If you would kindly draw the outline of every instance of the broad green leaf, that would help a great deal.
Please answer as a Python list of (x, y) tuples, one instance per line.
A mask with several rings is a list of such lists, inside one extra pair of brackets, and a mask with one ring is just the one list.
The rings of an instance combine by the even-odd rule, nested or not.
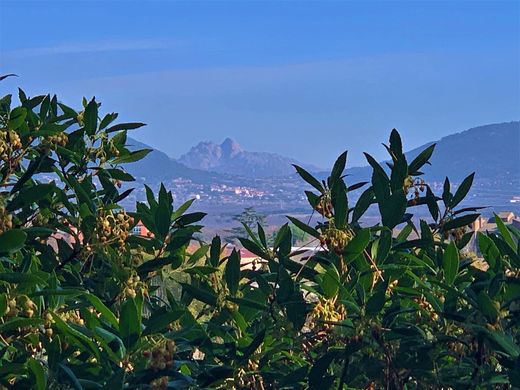
[(238, 290), (240, 277), (240, 260), (239, 255), (234, 248), (231, 254), (228, 259), (226, 264), (224, 277), (229, 291), (232, 296), (235, 296)]
[(9, 117), (9, 121), (8, 126), (10, 130), (17, 130), (23, 124), (25, 120), (27, 115), (27, 111), (26, 108), (22, 107), (16, 107), (16, 108), (12, 110)]
[(346, 246), (344, 251), (344, 255), (352, 258), (356, 257), (361, 254), (365, 250), (368, 245), (370, 241), (370, 229), (366, 228), (365, 229), (361, 229), (357, 231), (354, 237)]
[(212, 306), (216, 306), (217, 302), (217, 295), (212, 291), (207, 288), (200, 286), (195, 286), (185, 283), (180, 283), (184, 291), (194, 298), (204, 303), (208, 304)]
[(13, 229), (7, 231), (0, 235), (0, 253), (9, 253), (14, 252), (20, 249), (24, 246), (27, 236), (27, 235), (23, 230), (17, 229)]
[(317, 230), (297, 219), (293, 217), (289, 216), (286, 217), (298, 228), (311, 236), (319, 239), (320, 238), (320, 234)]
[(323, 292), (325, 297), (329, 299), (335, 297), (339, 291), (340, 285), (340, 277), (338, 272), (335, 266), (332, 264), (326, 268), (326, 272), (320, 275), (320, 279), (319, 284)]
[(510, 232), (504, 223), (497, 214), (494, 214), (494, 219), (501, 236), (504, 240), (511, 248), (511, 249), (516, 250), (516, 245), (514, 240)]
[(454, 218), (448, 221), (443, 225), (442, 226), (443, 231), (447, 231), (461, 227), (465, 226), (470, 225), (478, 218), (480, 214), (469, 214), (456, 218)]
[(331, 191), (332, 204), (334, 209), (334, 218), (335, 224), (337, 228), (342, 229), (346, 225), (347, 221), (348, 202), (347, 197), (347, 193), (345, 184), (342, 179), (339, 179), (334, 182)]
[(119, 164), (132, 163), (141, 160), (147, 156), (147, 155), (153, 151), (152, 149), (143, 149), (141, 150), (133, 151), (127, 154), (124, 154), (119, 157), (115, 158), (113, 161), (114, 164)]
[(212, 242), (210, 248), (210, 255), (208, 259), (209, 264), (214, 267), (218, 267), (220, 261), (221, 247), (221, 241), (220, 236), (216, 235), (212, 240)]
[(94, 135), (97, 129), (98, 113), (98, 105), (94, 98), (92, 99), (85, 108), (83, 119), (84, 123), (84, 127), (86, 134), (90, 136)]
[(41, 363), (35, 359), (34, 358), (30, 358), (27, 363), (29, 369), (34, 377), (35, 382), (37, 390), (45, 390), (46, 388), (46, 378), (44, 370)]
[(436, 144), (433, 144), (429, 146), (424, 150), (409, 164), (409, 169), (408, 167), (409, 173), (410, 175), (415, 176), (419, 174), (420, 173), (419, 171), (425, 164), (429, 164), (429, 160), (435, 148)]
[(444, 277), (448, 285), (453, 285), (458, 272), (459, 266), (459, 257), (457, 247), (453, 241), (448, 244), (448, 246), (444, 253), (443, 259), (443, 263)]
[(119, 324), (119, 332), (120, 336), (124, 343), (126, 347), (130, 349), (137, 341), (141, 332), (140, 314), (139, 314), (137, 305), (135, 300), (131, 298), (127, 298), (123, 303), (121, 308), (121, 312)]
[(325, 191), (321, 183), (308, 172), (304, 169), (298, 166), (293, 164), (293, 165), (297, 172), (302, 178), (305, 181), (320, 192), (320, 193), (324, 193)]
[(110, 133), (123, 130), (131, 130), (146, 126), (146, 124), (142, 123), (120, 123), (122, 124), (118, 124), (111, 127), (106, 130), (107, 133)]
[(334, 164), (330, 178), (331, 176), (330, 186), (333, 187), (336, 182), (340, 179), (342, 175), (346, 165), (347, 154), (347, 150), (339, 156)]
[(472, 174), (468, 176), (465, 178), (457, 189), (452, 199), (451, 198), (450, 208), (454, 208), (465, 198), (469, 191), (472, 185), (475, 174), (476, 173), (472, 173)]

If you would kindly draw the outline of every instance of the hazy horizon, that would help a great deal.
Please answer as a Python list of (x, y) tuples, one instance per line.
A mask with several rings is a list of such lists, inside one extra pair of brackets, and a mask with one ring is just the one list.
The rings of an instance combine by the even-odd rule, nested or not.
[[(79, 106), (82, 96), (96, 96), (103, 104), (103, 110), (121, 112), (121, 120), (144, 121), (148, 126), (129, 135), (176, 158), (204, 139), (220, 143), (227, 137), (235, 138), (245, 150), (274, 152), (322, 167), (329, 167), (340, 152), (349, 148), (350, 165), (364, 165), (362, 151), (368, 151), (380, 159), (385, 155), (380, 143), (386, 140), (391, 128), (399, 128), (408, 150), (450, 134), (481, 125), (519, 120), (520, 101), (520, 2), (328, 2), (313, 3), (265, 2), (249, 3), (227, 2), (50, 2), (3, 1), (0, 5), (0, 74), (15, 73), (21, 77), (6, 79), (1, 85), (2, 93), (12, 93), (19, 85), (30, 94), (57, 93), (61, 100)], [(23, 14), (23, 29), (17, 16)]]

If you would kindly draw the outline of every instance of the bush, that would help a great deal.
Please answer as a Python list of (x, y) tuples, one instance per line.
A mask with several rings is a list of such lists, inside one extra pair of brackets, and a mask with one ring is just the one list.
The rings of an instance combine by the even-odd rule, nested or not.
[[(99, 115), (99, 103), (92, 99), (78, 112), (48, 95), (29, 98), (20, 90), (20, 106), (12, 109), (10, 95), (0, 100), (0, 384), (6, 388), (65, 389), (198, 388), (425, 389), (511, 388), (520, 386), (519, 308), (520, 296), (518, 231), (498, 223), (498, 233), (477, 234), (483, 262), (462, 251), (474, 233), (465, 229), (476, 219), (478, 208), (458, 208), (471, 186), (472, 174), (452, 193), (448, 179), (439, 198), (420, 177), (435, 147), (431, 146), (408, 164), (397, 131), (391, 133), (388, 149), (391, 159), (387, 170), (366, 154), (373, 171), (371, 183), (346, 184), (343, 175), (347, 153), (338, 158), (329, 177), (323, 183), (298, 166), (296, 170), (315, 191), (306, 193), (311, 207), (324, 217), (317, 226), (309, 226), (291, 217), (290, 221), (323, 249), (304, 259), (291, 249), (292, 236), (289, 224), (283, 225), (270, 246), (262, 227), (240, 242), (266, 263), (260, 271), (241, 269), (238, 251), (225, 251), (218, 236), (208, 244), (196, 239), (204, 213), (188, 213), (191, 201), (173, 208), (173, 195), (162, 185), (157, 196), (146, 187), (147, 203), (137, 203), (134, 213), (119, 205), (133, 190), (119, 190), (120, 183), (134, 180), (121, 166), (145, 157), (147, 150), (130, 151), (125, 147), (127, 131), (143, 125), (139, 123), (114, 124), (118, 114)], [(359, 222), (372, 203), (378, 206), (382, 223), (367, 227)], [(411, 213), (417, 207), (427, 207), (432, 218), (416, 225)], [(149, 238), (129, 234), (139, 219), (154, 234)], [(354, 206), (348, 204), (349, 193), (367, 186)]]

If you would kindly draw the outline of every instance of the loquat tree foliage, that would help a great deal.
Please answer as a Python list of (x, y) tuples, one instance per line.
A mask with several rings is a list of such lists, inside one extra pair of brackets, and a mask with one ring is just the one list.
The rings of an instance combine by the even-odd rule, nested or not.
[[(295, 169), (314, 190), (306, 192), (311, 208), (322, 216), (313, 227), (289, 216), (290, 223), (306, 233), (318, 250), (304, 258), (293, 250), (290, 224), (283, 225), (270, 245), (261, 224), (239, 241), (266, 265), (255, 271), (241, 267), (238, 250), (225, 251), (218, 236), (208, 244), (197, 239), (204, 213), (189, 212), (190, 202), (175, 206), (172, 194), (162, 185), (157, 195), (146, 187), (146, 202), (138, 202), (134, 210), (126, 210), (119, 205), (133, 189), (121, 190), (118, 184), (135, 180), (123, 167), (146, 156), (148, 150), (131, 151), (125, 146), (127, 131), (141, 127), (142, 123), (116, 123), (117, 113), (100, 114), (100, 104), (93, 98), (78, 111), (47, 95), (28, 97), (20, 89), (17, 107), (9, 95), (0, 99), (0, 384), (1, 388), (68, 389), (328, 389), (508, 389), (520, 386), (520, 315), (519, 232), (498, 222), (498, 232), (478, 233), (480, 265), (462, 250), (474, 234), (466, 228), (478, 217), (478, 208), (459, 208), (472, 184), (472, 174), (453, 192), (447, 178), (442, 195), (437, 196), (421, 177), (434, 150), (433, 144), (410, 162), (405, 159), (399, 134), (393, 130), (387, 147), (391, 161), (384, 167), (366, 154), (373, 171), (370, 183), (346, 183), (344, 175), (347, 153), (340, 155), (327, 179), (321, 182), (299, 166)], [(362, 218), (371, 204), (378, 209), (382, 220), (373, 226), (364, 225)], [(150, 238), (131, 235), (131, 229), (139, 220), (152, 232)], [(426, 207), (432, 217), (416, 224), (412, 216), (416, 207)], [(355, 204), (348, 203), (352, 191), (363, 190)]]

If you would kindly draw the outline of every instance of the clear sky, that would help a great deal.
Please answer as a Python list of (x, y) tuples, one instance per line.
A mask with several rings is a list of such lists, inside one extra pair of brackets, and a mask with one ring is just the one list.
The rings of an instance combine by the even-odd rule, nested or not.
[(363, 164), (362, 150), (383, 157), (382, 143), (394, 126), (403, 134), (407, 149), (477, 125), (520, 119), (520, 2), (446, 1), (366, 2), (264, 2), (85, 1), (37, 2), (0, 0), (0, 74), (15, 72), (21, 77), (7, 79), (0, 84), (0, 94), (15, 92), (19, 85), (30, 94), (57, 93), (65, 103), (79, 107), (82, 96), (97, 96), (105, 110), (120, 112), (123, 120), (148, 122), (146, 129), (134, 132), (133, 136), (176, 157), (201, 140), (221, 141), (226, 137), (235, 138), (245, 149), (276, 152), (324, 167), (328, 167), (342, 150), (349, 149), (351, 166)]

